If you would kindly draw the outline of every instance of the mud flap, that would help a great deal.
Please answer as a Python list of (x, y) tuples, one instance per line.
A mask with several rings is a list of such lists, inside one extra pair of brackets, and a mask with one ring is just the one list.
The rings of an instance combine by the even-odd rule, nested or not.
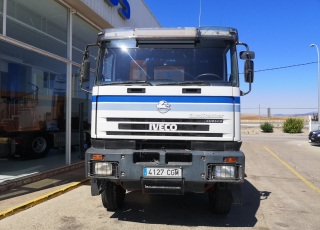
[(229, 184), (228, 186), (230, 190), (232, 195), (233, 203), (236, 204), (242, 205), (242, 198), (241, 185), (239, 184)]
[(96, 196), (101, 194), (103, 190), (102, 181), (97, 179), (91, 179), (91, 194), (92, 196)]

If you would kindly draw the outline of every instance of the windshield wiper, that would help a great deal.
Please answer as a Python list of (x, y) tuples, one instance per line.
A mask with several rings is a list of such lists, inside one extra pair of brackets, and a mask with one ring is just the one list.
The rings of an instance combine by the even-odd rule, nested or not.
[(162, 86), (177, 85), (206, 85), (210, 86), (210, 83), (206, 81), (188, 81), (184, 82), (177, 82), (167, 83), (161, 84), (157, 84), (157, 86)]
[(101, 85), (137, 85), (144, 84), (152, 86), (152, 84), (150, 82), (146, 81), (124, 81), (120, 82), (106, 82)]

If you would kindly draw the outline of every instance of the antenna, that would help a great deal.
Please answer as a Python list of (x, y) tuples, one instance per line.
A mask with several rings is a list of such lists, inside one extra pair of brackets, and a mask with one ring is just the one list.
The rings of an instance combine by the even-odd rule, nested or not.
[(224, 10), (225, 4), (225, 3), (224, 1), (224, 5), (223, 5), (221, 14), (220, 18), (220, 22), (219, 26), (221, 26), (221, 23)]
[(200, 0), (200, 4), (199, 17), (199, 27), (200, 27), (201, 13), (201, 7), (202, 9), (201, 4), (201, 0)]

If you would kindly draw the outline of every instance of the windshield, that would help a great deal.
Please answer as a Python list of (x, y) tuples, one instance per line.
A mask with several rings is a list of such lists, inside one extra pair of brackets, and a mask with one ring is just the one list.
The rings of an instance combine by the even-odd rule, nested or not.
[(153, 85), (209, 85), (238, 86), (237, 58), (235, 50), (235, 46), (223, 42), (224, 46), (212, 47), (197, 45), (196, 47), (180, 48), (174, 48), (166, 46), (155, 46), (158, 48), (142, 47), (136, 47), (136, 40), (120, 40), (116, 41), (108, 41), (101, 45), (98, 67), (95, 84), (98, 85), (132, 84)]

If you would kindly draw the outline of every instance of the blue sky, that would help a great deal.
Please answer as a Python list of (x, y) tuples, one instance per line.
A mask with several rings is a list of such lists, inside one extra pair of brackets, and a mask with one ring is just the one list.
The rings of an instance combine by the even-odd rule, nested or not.
[[(242, 113), (259, 113), (258, 109), (260, 104), (262, 114), (266, 114), (269, 106), (272, 114), (283, 113), (295, 114), (293, 113), (317, 112), (318, 102), (318, 59), (316, 47), (309, 47), (312, 43), (317, 44), (320, 50), (320, 0), (307, 0), (303, 1), (293, 0), (273, 0), (269, 1), (263, 0), (245, 0), (241, 1), (231, 0), (144, 0), (162, 27), (198, 27), (199, 23), (200, 1), (201, 1), (201, 9), (200, 26), (212, 25), (233, 27), (238, 29), (240, 41), (247, 43), (252, 51), (256, 53), (255, 64), (255, 71), (315, 62), (314, 64), (304, 65), (296, 67), (267, 71), (256, 72), (251, 93), (241, 98), (242, 108)], [(241, 81), (241, 90), (246, 92), (249, 86)], [(238, 66), (242, 73), (243, 63)], [(244, 49), (239, 46), (239, 51)], [(301, 109), (303, 108), (315, 108), (313, 109)]]

